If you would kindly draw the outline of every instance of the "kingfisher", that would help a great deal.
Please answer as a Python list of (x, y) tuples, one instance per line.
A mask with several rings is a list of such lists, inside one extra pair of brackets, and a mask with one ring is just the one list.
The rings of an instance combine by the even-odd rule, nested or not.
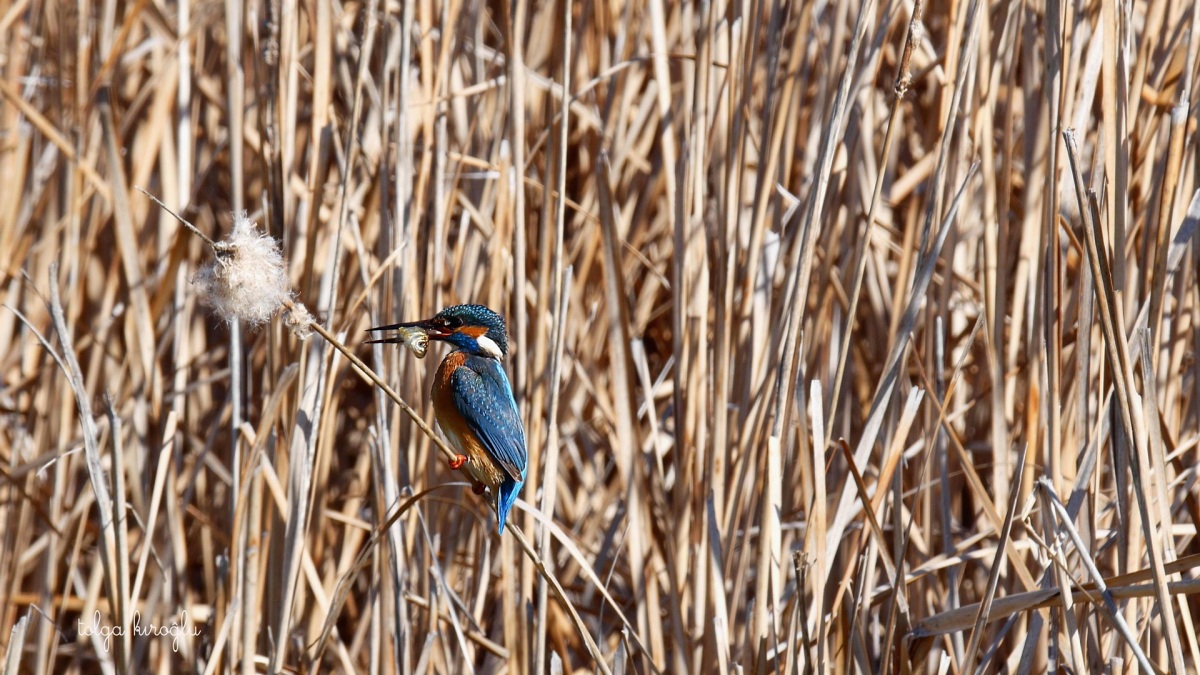
[(491, 503), (495, 510), (499, 533), (503, 533), (506, 519), (526, 478), (527, 448), (523, 426), (509, 381), (501, 361), (508, 353), (508, 335), (503, 317), (483, 305), (464, 304), (445, 308), (430, 319), (369, 328), (368, 332), (395, 331), (395, 335), (367, 341), (371, 343), (405, 343), (420, 357), (424, 357), (426, 340), (444, 341), (453, 348), (439, 365), (432, 388), (432, 399), (437, 423), (458, 455), (449, 464), (452, 470), (463, 469), (471, 480), (477, 495), (489, 490)]

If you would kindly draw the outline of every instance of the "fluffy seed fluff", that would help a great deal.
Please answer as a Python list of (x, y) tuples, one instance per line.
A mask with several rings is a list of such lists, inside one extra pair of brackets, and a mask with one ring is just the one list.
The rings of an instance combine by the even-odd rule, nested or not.
[(313, 333), (312, 324), (315, 322), (312, 316), (304, 305), (298, 302), (293, 302), (286, 305), (286, 309), (284, 319), (284, 323), (288, 330), (294, 334), (302, 340), (306, 339)]
[(292, 298), (282, 254), (275, 239), (259, 230), (244, 211), (234, 214), (233, 227), (229, 237), (217, 244), (215, 260), (202, 268), (193, 279), (203, 300), (225, 321), (231, 322), (237, 319), (253, 328), (266, 323), (284, 303)]

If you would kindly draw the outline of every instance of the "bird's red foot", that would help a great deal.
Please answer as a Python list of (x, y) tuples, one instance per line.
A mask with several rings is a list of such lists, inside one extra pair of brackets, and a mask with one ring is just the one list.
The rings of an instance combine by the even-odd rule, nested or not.
[(452, 470), (456, 470), (460, 469), (467, 460), (467, 456), (458, 453), (454, 459), (449, 461), (449, 466)]
[(479, 495), (484, 495), (486, 487), (481, 483), (477, 482), (473, 482), (472, 491), (473, 489), (474, 494)]

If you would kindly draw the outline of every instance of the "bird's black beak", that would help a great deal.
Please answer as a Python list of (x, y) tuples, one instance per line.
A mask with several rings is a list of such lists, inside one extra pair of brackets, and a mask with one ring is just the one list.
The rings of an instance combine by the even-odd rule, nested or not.
[[(377, 333), (391, 331), (398, 331), (402, 329), (415, 329), (423, 331), (431, 339), (440, 340), (451, 334), (429, 320), (399, 323), (375, 327), (366, 330), (370, 333)], [(365, 344), (388, 343), (404, 343), (407, 339), (402, 335), (396, 334), (378, 339), (367, 340)]]

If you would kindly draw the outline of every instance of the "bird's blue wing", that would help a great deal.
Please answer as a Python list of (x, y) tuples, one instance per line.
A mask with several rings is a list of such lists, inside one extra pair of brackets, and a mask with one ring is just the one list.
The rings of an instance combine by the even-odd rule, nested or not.
[(452, 388), (455, 406), (470, 428), (481, 441), (485, 449), (510, 478), (518, 484), (525, 482), (527, 451), (523, 426), (503, 366), (496, 360), (484, 357), (471, 356), (453, 374)]

